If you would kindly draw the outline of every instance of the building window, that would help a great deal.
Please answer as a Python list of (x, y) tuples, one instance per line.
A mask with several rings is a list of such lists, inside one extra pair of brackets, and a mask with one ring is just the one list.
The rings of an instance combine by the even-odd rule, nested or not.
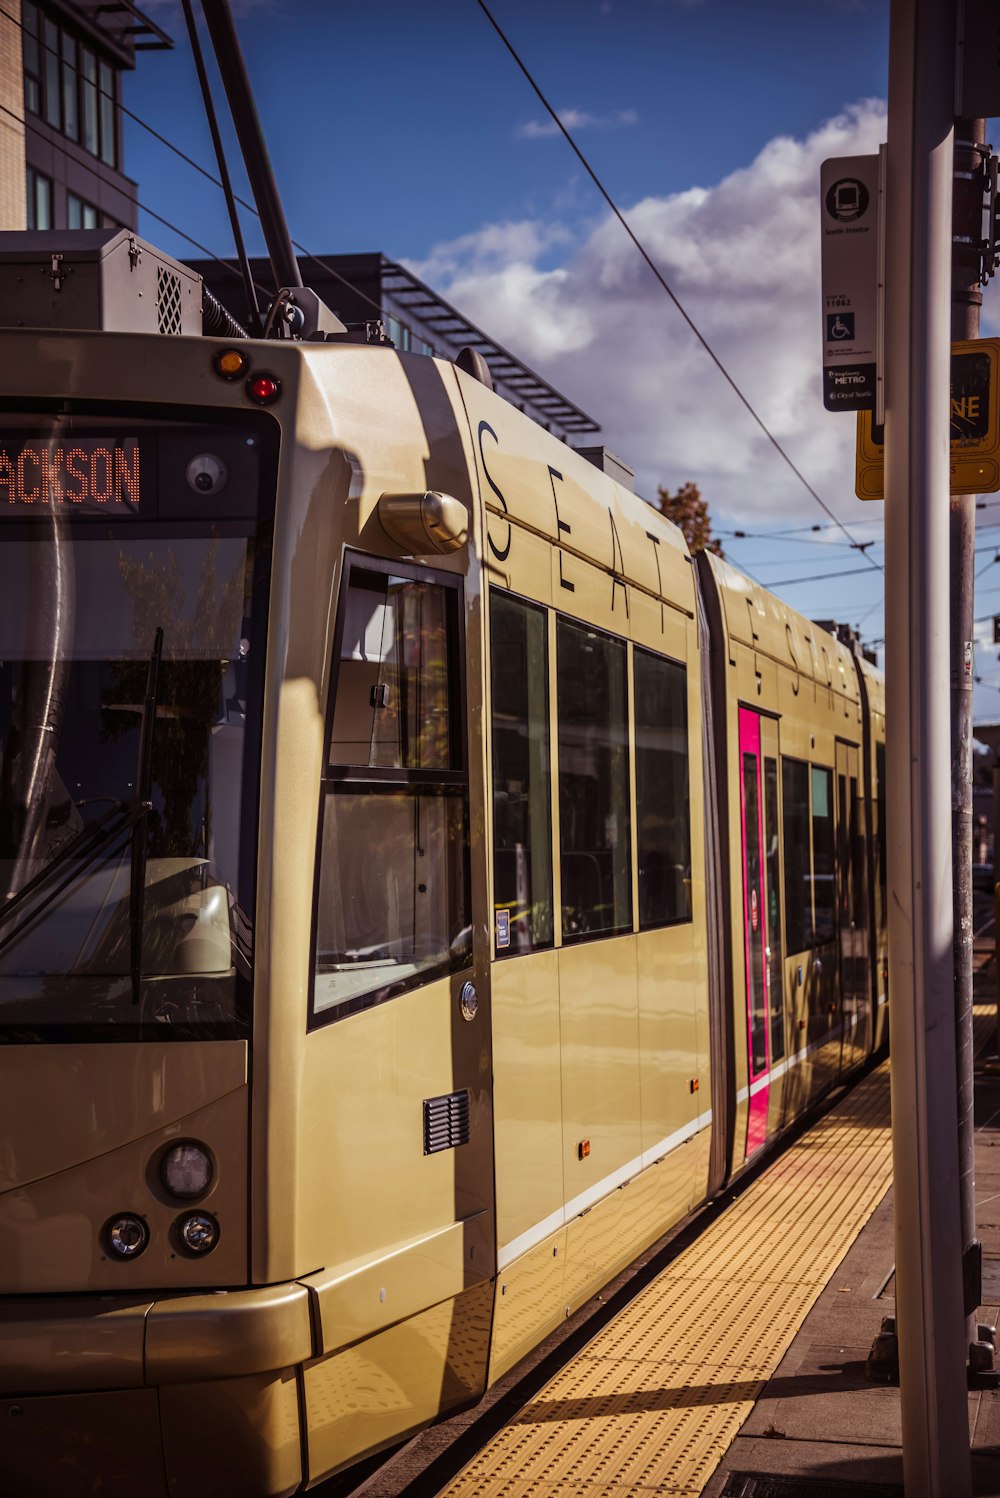
[(113, 168), (118, 166), (116, 118), (118, 72), (111, 64), (99, 58), (76, 37), (41, 12), (30, 0), (24, 0), (22, 11), (23, 55), (25, 107), (31, 112)]
[(67, 228), (71, 230), (78, 229), (91, 229), (99, 227), (99, 213), (96, 207), (72, 193), (67, 193)]
[(51, 21), (43, 17), (42, 24), (42, 66), (44, 117), (48, 123), (58, 130), (61, 125), (59, 66), (59, 28)]
[(32, 229), (47, 230), (53, 228), (53, 185), (50, 179), (28, 166), (26, 175), (27, 219), (27, 228)]
[(115, 120), (115, 87), (116, 75), (111, 66), (102, 60), (99, 64), (100, 143), (100, 155), (103, 162), (112, 167), (117, 166)]
[(407, 324), (387, 312), (383, 317), (383, 322), (387, 336), (399, 352), (413, 352), (433, 357), (434, 349), (432, 345), (414, 334)]
[(71, 140), (79, 141), (79, 112), (77, 42), (70, 36), (63, 32), (62, 41), (62, 50), (63, 64), (62, 73), (63, 131)]
[(41, 112), (42, 87), (41, 82), (41, 52), (38, 34), (38, 18), (35, 6), (24, 0), (22, 7), (22, 24), (25, 108), (36, 115)]

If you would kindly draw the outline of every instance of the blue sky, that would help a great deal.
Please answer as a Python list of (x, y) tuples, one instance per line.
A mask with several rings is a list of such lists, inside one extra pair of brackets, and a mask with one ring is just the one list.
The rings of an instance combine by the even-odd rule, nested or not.
[[(882, 580), (804, 492), (742, 411), (602, 204), (474, 0), (269, 0), (236, 0), (239, 30), (293, 236), (316, 253), (380, 249), (412, 267), (601, 422), (608, 444), (636, 469), (640, 493), (697, 480), (732, 558), (808, 614), (860, 622), (867, 639), (882, 636)], [(851, 531), (881, 561), (881, 505), (863, 505), (853, 495), (853, 420), (824, 412), (820, 392), (818, 166), (823, 157), (872, 151), (884, 135), (889, 0), (491, 0), (495, 15), (693, 316), (795, 462)], [(179, 7), (167, 0), (147, 5), (176, 40), (174, 52), (146, 54), (126, 86), (126, 105), (199, 162), (215, 169)], [(232, 253), (222, 195), (137, 125), (126, 124), (126, 169), (140, 184), (140, 200), (220, 255)], [(979, 632), (977, 718), (1000, 719), (1000, 671), (984, 625)], [(976, 614), (1000, 607), (1000, 570), (983, 551)], [(180, 258), (198, 253), (147, 215), (141, 231)], [(264, 248), (251, 220), (244, 223), (252, 250)], [(1000, 539), (1000, 524), (980, 534), (980, 547)]]

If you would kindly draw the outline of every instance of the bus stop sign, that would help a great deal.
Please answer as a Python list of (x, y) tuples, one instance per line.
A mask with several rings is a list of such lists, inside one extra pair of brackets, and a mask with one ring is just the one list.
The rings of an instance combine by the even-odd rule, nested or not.
[[(985, 339), (952, 344), (951, 361), (951, 459), (950, 492), (954, 494), (980, 494), (1000, 491), (1000, 339)], [(862, 500), (884, 499), (884, 428), (875, 425), (871, 411), (858, 412), (856, 467), (856, 494)]]

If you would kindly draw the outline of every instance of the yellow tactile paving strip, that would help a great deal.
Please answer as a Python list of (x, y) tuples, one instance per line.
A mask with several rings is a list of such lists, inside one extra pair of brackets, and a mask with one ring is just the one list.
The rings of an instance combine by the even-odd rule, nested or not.
[(540, 1392), (447, 1488), (448, 1498), (649, 1498), (650, 1494), (698, 1495), (722, 1458), (830, 1276), (891, 1183), (888, 1062), (859, 1085), (780, 1159)]

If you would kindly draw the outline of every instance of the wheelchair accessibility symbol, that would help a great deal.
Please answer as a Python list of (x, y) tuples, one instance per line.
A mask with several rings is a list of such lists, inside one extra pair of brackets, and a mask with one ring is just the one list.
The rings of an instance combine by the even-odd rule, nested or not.
[(826, 318), (826, 326), (827, 342), (853, 341), (855, 337), (855, 313), (842, 312), (834, 314), (828, 314)]

